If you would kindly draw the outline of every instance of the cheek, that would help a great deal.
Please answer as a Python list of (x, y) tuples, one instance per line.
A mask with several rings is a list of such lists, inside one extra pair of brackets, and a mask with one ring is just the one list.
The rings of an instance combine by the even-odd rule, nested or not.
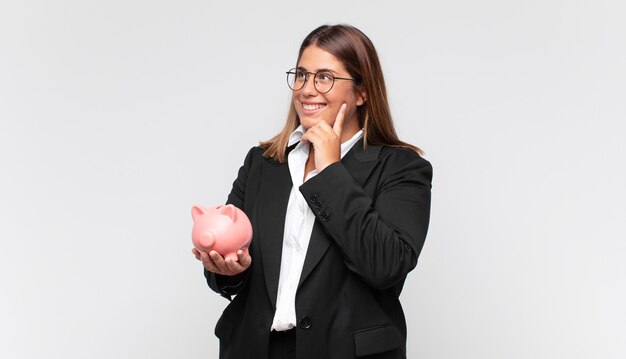
[(293, 96), (291, 101), (293, 106), (297, 112), (301, 112), (300, 103), (295, 96)]
[(349, 104), (355, 104), (357, 99), (357, 98), (354, 92), (350, 90), (346, 89), (340, 93), (336, 93), (332, 98), (332, 102), (334, 103), (338, 103), (340, 104), (345, 102)]

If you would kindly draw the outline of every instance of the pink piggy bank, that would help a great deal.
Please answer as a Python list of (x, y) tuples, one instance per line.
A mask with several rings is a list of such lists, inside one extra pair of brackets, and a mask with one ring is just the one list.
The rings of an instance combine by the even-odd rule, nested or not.
[(192, 206), (192, 215), (194, 222), (192, 230), (192, 241), (195, 248), (201, 252), (208, 252), (214, 250), (221, 254), (224, 258), (231, 258), (236, 261), (239, 260), (236, 253), (239, 249), (243, 250), (245, 254), (248, 254), (248, 247), (252, 237), (252, 226), (246, 214), (238, 208), (230, 204), (207, 208), (197, 205)]

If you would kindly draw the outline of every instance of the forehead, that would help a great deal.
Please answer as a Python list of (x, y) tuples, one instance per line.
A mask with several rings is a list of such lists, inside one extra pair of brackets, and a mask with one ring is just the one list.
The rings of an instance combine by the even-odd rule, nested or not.
[(308, 71), (317, 71), (321, 69), (329, 69), (338, 72), (346, 72), (341, 62), (332, 54), (316, 46), (308, 46), (303, 52), (298, 62), (298, 67), (304, 68)]

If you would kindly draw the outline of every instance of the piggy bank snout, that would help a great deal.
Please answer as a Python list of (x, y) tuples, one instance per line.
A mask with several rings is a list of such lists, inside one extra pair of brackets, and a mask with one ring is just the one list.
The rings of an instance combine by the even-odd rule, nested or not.
[(215, 243), (215, 236), (212, 232), (208, 231), (206, 231), (200, 234), (200, 245), (205, 248), (210, 248), (214, 247)]

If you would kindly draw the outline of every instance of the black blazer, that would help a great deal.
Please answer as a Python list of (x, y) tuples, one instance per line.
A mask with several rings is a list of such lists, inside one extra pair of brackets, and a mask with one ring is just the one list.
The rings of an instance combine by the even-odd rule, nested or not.
[[(406, 358), (406, 324), (399, 298), (407, 273), (415, 267), (426, 236), (429, 221), (432, 168), (429, 162), (408, 149), (369, 145), (365, 150), (361, 138), (340, 162), (330, 165), (299, 188), (316, 217), (296, 296), (296, 357), (300, 359), (354, 358), (367, 355), (371, 358)], [(288, 166), (262, 157), (263, 150), (255, 146), (249, 151), (234, 183), (227, 202), (244, 210), (253, 225), (253, 238), (249, 249), (252, 260), (250, 268), (236, 277), (219, 276), (204, 270), (210, 288), (228, 298), (237, 294), (224, 311), (215, 328), (215, 334), (220, 340), (220, 358), (245, 359), (267, 359), (270, 329), (275, 311), (286, 209), (292, 184)]]

